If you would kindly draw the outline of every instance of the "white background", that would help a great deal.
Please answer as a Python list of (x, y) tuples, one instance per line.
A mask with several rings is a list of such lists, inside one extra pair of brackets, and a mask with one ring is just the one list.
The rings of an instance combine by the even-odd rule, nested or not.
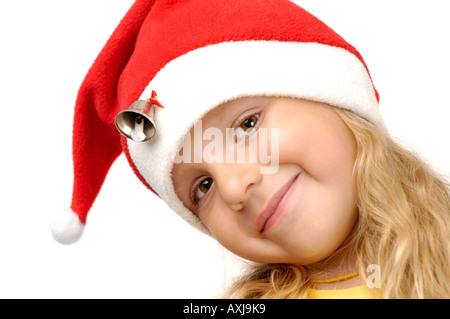
[[(48, 227), (50, 216), (65, 210), (70, 205), (72, 182), (71, 138), (74, 100), (83, 77), (108, 38), (133, 1), (129, 0), (75, 0), (4, 1), (0, 1), (0, 137), (1, 141), (0, 174), (0, 298), (207, 298), (216, 296), (239, 266), (219, 244), (190, 227), (172, 213), (138, 181), (122, 156), (115, 162), (91, 211), (83, 238), (74, 246), (63, 246), (56, 243), (51, 236)], [(369, 67), (375, 84), (381, 96), (381, 111), (392, 134), (416, 150), (441, 172), (450, 175), (449, 81), (450, 61), (448, 2), (443, 0), (416, 1), (396, 0), (361, 1), (357, 0), (299, 0), (295, 1), (327, 23), (360, 51)]]

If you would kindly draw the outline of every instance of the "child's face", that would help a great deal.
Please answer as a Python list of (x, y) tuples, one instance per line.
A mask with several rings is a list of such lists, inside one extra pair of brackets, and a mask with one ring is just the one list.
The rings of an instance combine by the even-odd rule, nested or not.
[[(279, 138), (275, 146), (268, 137), (269, 149), (279, 148), (279, 169), (273, 174), (261, 174), (261, 167), (269, 165), (261, 160), (244, 163), (216, 162), (186, 163), (190, 161), (175, 164), (172, 172), (176, 192), (185, 205), (194, 212), (222, 245), (234, 253), (246, 259), (258, 262), (307, 264), (319, 261), (331, 255), (347, 237), (356, 221), (358, 214), (356, 206), (355, 183), (352, 172), (356, 154), (356, 144), (352, 133), (330, 106), (321, 103), (287, 98), (265, 97), (248, 97), (223, 104), (206, 115), (202, 120), (202, 129), (217, 128), (226, 136), (226, 128), (233, 128), (236, 134), (235, 147), (242, 145), (245, 136), (255, 134), (266, 127), (270, 135), (270, 128), (278, 128)], [(195, 137), (193, 128), (184, 142), (193, 145)], [(204, 150), (211, 141), (203, 141)], [(193, 160), (195, 147), (191, 147)], [(223, 153), (225, 158), (225, 142)]]

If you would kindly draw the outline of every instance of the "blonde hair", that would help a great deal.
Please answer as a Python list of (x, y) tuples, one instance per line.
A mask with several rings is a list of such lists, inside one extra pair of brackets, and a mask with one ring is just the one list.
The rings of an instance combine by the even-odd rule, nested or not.
[[(367, 277), (366, 269), (369, 264), (380, 265), (381, 279), (380, 287), (383, 298), (450, 298), (450, 195), (448, 181), (434, 171), (417, 155), (398, 144), (383, 130), (351, 112), (342, 109), (334, 108), (337, 113), (352, 131), (355, 137), (358, 151), (354, 167), (354, 173), (357, 185), (357, 203), (359, 210), (359, 218), (352, 233), (338, 252), (353, 253), (357, 258), (357, 267), (362, 280), (366, 283)], [(320, 270), (321, 263), (311, 266), (279, 264), (253, 264), (247, 273), (234, 283), (226, 296), (232, 298), (305, 298), (310, 284), (309, 277)]]

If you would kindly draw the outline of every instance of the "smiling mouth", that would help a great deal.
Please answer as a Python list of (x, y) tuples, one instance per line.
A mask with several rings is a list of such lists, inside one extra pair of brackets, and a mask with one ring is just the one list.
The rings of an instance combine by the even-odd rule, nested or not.
[(285, 200), (286, 196), (294, 183), (295, 183), (301, 173), (301, 172), (290, 180), (279, 189), (272, 197), (268, 203), (266, 207), (260, 215), (257, 220), (257, 226), (260, 234), (261, 234), (272, 226), (281, 216), (285, 208), (287, 201)]

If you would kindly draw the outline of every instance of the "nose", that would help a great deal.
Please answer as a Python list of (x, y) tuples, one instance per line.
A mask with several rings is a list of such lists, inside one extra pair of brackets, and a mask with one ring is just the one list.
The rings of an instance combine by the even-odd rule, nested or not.
[(239, 211), (243, 208), (250, 197), (253, 189), (261, 182), (262, 176), (259, 165), (246, 163), (237, 163), (227, 164), (223, 163), (221, 164), (217, 164), (215, 171), (214, 178), (217, 188), (222, 198), (232, 210)]

